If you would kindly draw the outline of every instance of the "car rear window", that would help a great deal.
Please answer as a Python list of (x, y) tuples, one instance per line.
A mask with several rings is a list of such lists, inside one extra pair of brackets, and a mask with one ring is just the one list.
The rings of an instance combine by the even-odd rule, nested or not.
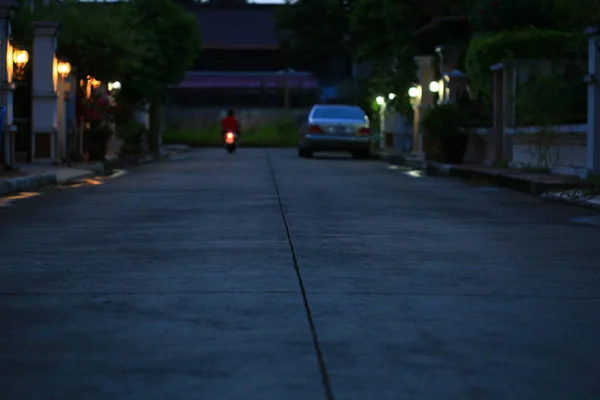
[(364, 119), (365, 115), (362, 109), (358, 107), (328, 106), (319, 106), (321, 107), (316, 107), (313, 113), (313, 118), (322, 119), (320, 118), (331, 119), (350, 119), (359, 120)]

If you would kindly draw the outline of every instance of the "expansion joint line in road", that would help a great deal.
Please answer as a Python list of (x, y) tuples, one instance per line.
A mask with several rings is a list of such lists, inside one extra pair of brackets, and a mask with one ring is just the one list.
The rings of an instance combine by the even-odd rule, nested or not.
[(310, 307), (306, 291), (298, 263), (296, 254), (282, 201), (279, 188), (272, 163), (267, 151), (266, 158), (276, 193), (281, 214), (292, 258), (293, 266), (296, 274), (302, 297), (307, 319), (310, 329), (314, 348), (317, 358), (323, 386), (325, 393), (326, 400), (335, 400), (333, 394), (329, 377), (325, 363), (314, 321)]

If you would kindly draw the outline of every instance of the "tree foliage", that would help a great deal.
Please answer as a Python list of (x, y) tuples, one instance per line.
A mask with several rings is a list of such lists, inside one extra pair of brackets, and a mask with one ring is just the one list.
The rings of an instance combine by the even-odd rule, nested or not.
[(579, 0), (575, 1), (571, 0), (554, 0), (554, 4), (555, 18), (557, 19), (559, 28), (566, 30), (572, 29), (579, 30), (587, 26), (600, 24), (600, 9), (598, 0)]
[(133, 38), (134, 46), (141, 49), (138, 66), (129, 70), (124, 76), (124, 81), (128, 83), (130, 92), (134, 95), (150, 98), (160, 96), (167, 85), (177, 83), (183, 78), (185, 73), (193, 64), (200, 51), (199, 29), (196, 18), (191, 14), (169, 0), (132, 0), (125, 4), (124, 15), (130, 30), (135, 32)]
[(475, 97), (481, 96), (490, 98), (492, 91), (492, 74), (490, 67), (494, 64), (510, 60), (522, 59), (561, 60), (576, 59), (581, 46), (581, 37), (573, 33), (529, 28), (511, 31), (492, 32), (472, 39), (469, 48), (466, 59), (466, 65), (472, 93)]
[(90, 75), (101, 81), (120, 80), (124, 91), (133, 101), (158, 96), (167, 85), (179, 82), (188, 68), (192, 65), (199, 52), (199, 31), (195, 17), (169, 0), (133, 0), (126, 2), (112, 3), (82, 2), (68, 0), (61, 2), (52, 2), (48, 5), (37, 4), (33, 12), (24, 1), (18, 10), (13, 26), (15, 39), (19, 45), (32, 50), (33, 20), (52, 20), (61, 23), (58, 38), (57, 56), (70, 62), (75, 73), (80, 77)]
[(276, 28), (286, 49), (299, 58), (306, 61), (313, 61), (348, 53), (347, 39), (349, 31), (348, 22), (348, 13), (343, 2), (339, 0), (298, 0), (292, 3), (288, 0), (285, 6), (277, 10), (276, 17)]
[(476, 31), (491, 32), (497, 32), (507, 30), (524, 29), (528, 28), (545, 29), (555, 29), (559, 23), (555, 11), (556, 0), (480, 0), (474, 4), (471, 10), (470, 15), (471, 24)]

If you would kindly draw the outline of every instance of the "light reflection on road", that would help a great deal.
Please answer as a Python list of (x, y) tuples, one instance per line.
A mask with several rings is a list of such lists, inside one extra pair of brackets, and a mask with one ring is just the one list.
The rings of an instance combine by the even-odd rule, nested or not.
[(37, 192), (20, 192), (20, 193), (2, 197), (0, 197), (0, 207), (8, 207), (14, 202), (18, 200), (29, 198), (41, 195), (41, 193)]
[[(120, 177), (128, 172), (124, 170), (115, 170), (110, 176), (102, 176), (91, 178), (85, 178), (73, 183), (59, 184), (56, 188), (63, 190), (70, 188), (75, 188), (88, 185), (93, 186), (104, 185), (104, 180)], [(19, 200), (30, 198), (42, 195), (40, 192), (20, 192), (18, 193), (0, 197), (0, 208), (9, 207), (15, 202)]]

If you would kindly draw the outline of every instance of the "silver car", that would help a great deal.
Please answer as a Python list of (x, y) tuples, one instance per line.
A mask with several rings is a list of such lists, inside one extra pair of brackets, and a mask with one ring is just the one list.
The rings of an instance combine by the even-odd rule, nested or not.
[(363, 110), (359, 106), (343, 105), (325, 105), (313, 105), (306, 122), (301, 125), (298, 147), (298, 156), (307, 158), (312, 156), (315, 151), (333, 151), (350, 152), (354, 158), (370, 158), (372, 138), (370, 132), (370, 124), (369, 119)]

